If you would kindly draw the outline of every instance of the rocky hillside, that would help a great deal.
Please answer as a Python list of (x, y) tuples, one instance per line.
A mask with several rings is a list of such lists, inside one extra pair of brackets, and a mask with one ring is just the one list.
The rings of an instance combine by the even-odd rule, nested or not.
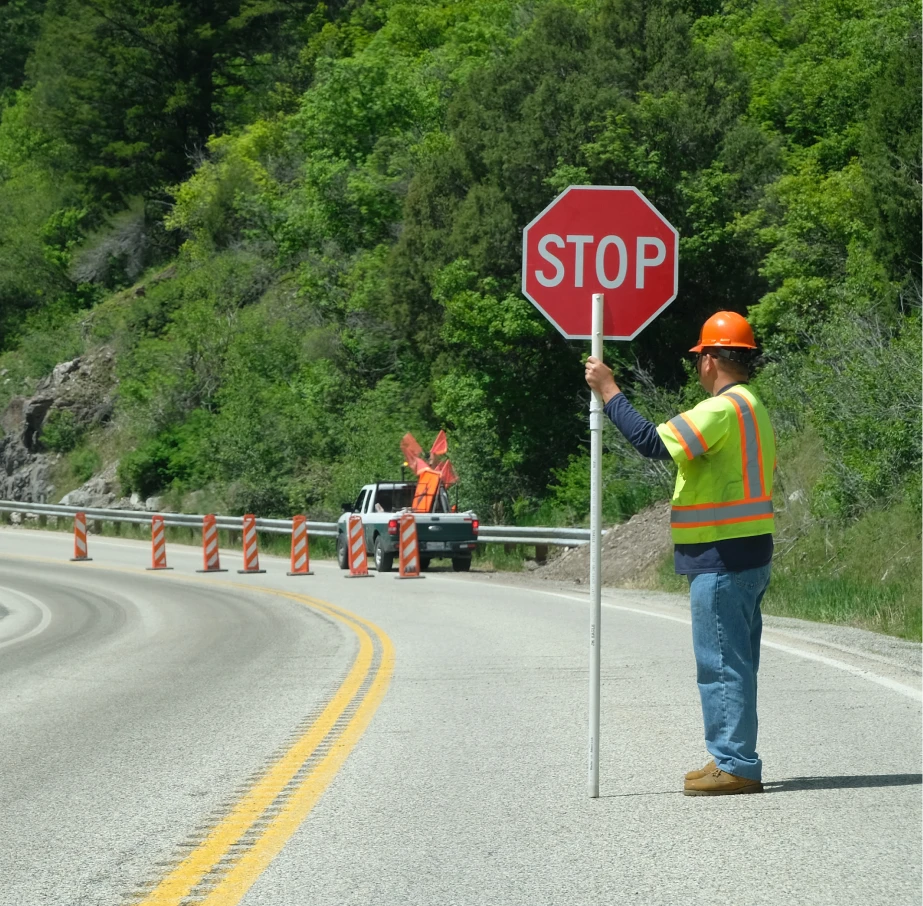
[[(55, 466), (61, 459), (60, 447), (67, 445), (66, 437), (74, 437), (109, 423), (113, 412), (116, 382), (112, 349), (102, 348), (94, 353), (57, 365), (50, 375), (40, 380), (31, 397), (14, 397), (0, 416), (0, 498), (34, 502), (58, 502), (53, 475)], [(98, 499), (73, 501), (82, 505), (107, 505), (115, 501), (114, 469), (107, 469), (100, 478), (94, 478)]]

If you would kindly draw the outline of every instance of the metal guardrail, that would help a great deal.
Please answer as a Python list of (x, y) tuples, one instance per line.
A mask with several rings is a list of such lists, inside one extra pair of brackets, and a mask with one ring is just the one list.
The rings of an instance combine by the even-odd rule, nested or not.
[(486, 526), (482, 524), (479, 528), (479, 540), (483, 542), (557, 545), (558, 546), (575, 546), (589, 543), (590, 537), (590, 529), (544, 527)]
[[(152, 515), (162, 515), (166, 526), (196, 528), (202, 527), (203, 514), (158, 513), (151, 511), (93, 508), (11, 501), (0, 501), (0, 512), (70, 518), (79, 512), (85, 513), (88, 521), (149, 525)], [(496, 543), (559, 546), (578, 546), (590, 542), (589, 529), (544, 527), (490, 526), (480, 525), (478, 535), (479, 543)], [(290, 534), (292, 530), (292, 519), (266, 519), (258, 518), (255, 523), (259, 531), (276, 534)], [(309, 535), (333, 538), (337, 536), (337, 523), (306, 522)], [(216, 524), (219, 529), (238, 531), (242, 529), (241, 517), (216, 516)]]

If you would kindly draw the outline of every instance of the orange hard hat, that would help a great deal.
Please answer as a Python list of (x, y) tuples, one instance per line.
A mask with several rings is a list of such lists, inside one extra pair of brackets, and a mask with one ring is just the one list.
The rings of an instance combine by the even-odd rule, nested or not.
[(689, 351), (696, 353), (702, 352), (703, 348), (712, 347), (732, 347), (752, 349), (757, 348), (753, 332), (746, 319), (738, 313), (727, 311), (720, 311), (710, 317), (702, 326), (698, 343)]

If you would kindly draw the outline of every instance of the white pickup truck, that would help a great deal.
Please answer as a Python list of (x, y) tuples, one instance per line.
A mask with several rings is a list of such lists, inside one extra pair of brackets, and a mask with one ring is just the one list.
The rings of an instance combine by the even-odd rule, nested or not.
[[(340, 569), (348, 569), (347, 538), (347, 521), (350, 514), (357, 513), (362, 517), (367, 553), (373, 557), (376, 569), (381, 572), (391, 571), (398, 551), (398, 523), (400, 511), (411, 510), (417, 485), (413, 482), (383, 482), (364, 486), (354, 505), (344, 504), (344, 512), (338, 521), (337, 558)], [(450, 558), (454, 571), (466, 571), (470, 569), (472, 553), (476, 547), (479, 522), (476, 514), (452, 512), (445, 489), (440, 487), (434, 498), (430, 512), (415, 512), (421, 567), (425, 570), (433, 558)]]

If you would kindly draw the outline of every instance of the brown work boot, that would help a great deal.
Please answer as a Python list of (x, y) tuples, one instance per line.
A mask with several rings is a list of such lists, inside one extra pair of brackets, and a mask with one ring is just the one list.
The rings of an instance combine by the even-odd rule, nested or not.
[(747, 793), (758, 793), (764, 791), (761, 782), (727, 773), (719, 769), (715, 770), (701, 778), (686, 781), (684, 787), (684, 795), (693, 796), (742, 794)]
[(690, 771), (685, 774), (685, 781), (696, 780), (701, 778), (713, 772), (717, 769), (717, 765), (712, 757), (700, 770), (694, 770)]

